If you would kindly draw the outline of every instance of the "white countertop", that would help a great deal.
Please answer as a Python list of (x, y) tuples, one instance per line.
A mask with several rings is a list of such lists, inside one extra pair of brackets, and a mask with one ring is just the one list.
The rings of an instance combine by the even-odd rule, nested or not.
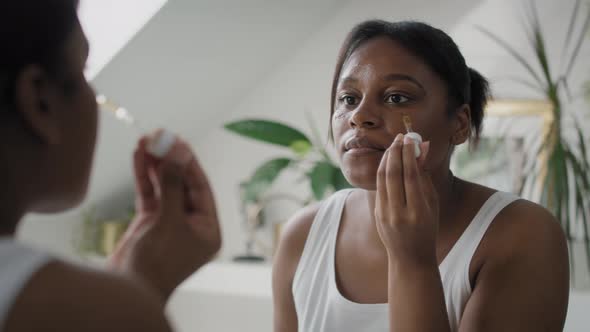
[(200, 292), (225, 294), (235, 296), (248, 296), (268, 298), (272, 297), (271, 277), (272, 273), (272, 269), (270, 263), (239, 263), (231, 262), (215, 261), (206, 265), (186, 280), (177, 290), (179, 292)]

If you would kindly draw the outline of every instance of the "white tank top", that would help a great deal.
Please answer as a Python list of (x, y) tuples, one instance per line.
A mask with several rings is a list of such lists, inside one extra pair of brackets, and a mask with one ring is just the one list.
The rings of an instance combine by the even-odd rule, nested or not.
[[(353, 302), (345, 298), (337, 288), (335, 274), (335, 245), (345, 200), (353, 189), (347, 189), (335, 193), (322, 204), (311, 227), (295, 274), (292, 288), (298, 320), (298, 330), (304, 332), (332, 331), (336, 332), (381, 331), (389, 331), (389, 312), (387, 303), (377, 304), (362, 304)], [(515, 195), (503, 192), (495, 192), (485, 203), (452, 248), (439, 267), (451, 329), (453, 332), (457, 331), (463, 310), (472, 291), (469, 279), (469, 265), (476, 250), (488, 227), (500, 211), (509, 204), (519, 198)]]
[(12, 238), (0, 238), (0, 331), (4, 330), (4, 325), (15, 301), (30, 279), (39, 269), (47, 264), (51, 259), (49, 255), (41, 253), (32, 249), (17, 243)]

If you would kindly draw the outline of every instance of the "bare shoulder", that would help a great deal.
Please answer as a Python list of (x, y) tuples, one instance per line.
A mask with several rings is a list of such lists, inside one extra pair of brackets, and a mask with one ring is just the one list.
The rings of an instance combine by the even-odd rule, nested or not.
[[(567, 242), (559, 221), (543, 206), (524, 199), (517, 199), (500, 211), (490, 226), (480, 244), (474, 259), (482, 264), (486, 261), (496, 258), (503, 260), (509, 259), (516, 260), (526, 256), (529, 260), (535, 256), (547, 260), (567, 260)], [(468, 189), (471, 205), (475, 207), (472, 213), (476, 213), (481, 207), (497, 190), (469, 182), (464, 182)]]
[(53, 261), (37, 272), (32, 278), (16, 300), (5, 326), (5, 331), (26, 331), (41, 330), (64, 331), (171, 331), (165, 318), (161, 301), (140, 283), (125, 277), (60, 261)]
[(541, 255), (546, 260), (567, 259), (567, 253), (566, 238), (558, 220), (545, 208), (532, 202), (523, 199), (519, 199), (508, 206), (497, 216), (489, 231), (491, 239), (497, 244), (502, 244), (495, 250), (501, 255), (523, 255), (528, 257), (537, 255)]
[(296, 331), (298, 324), (296, 310), (292, 290), (295, 275), (310, 229), (319, 210), (320, 204), (316, 203), (308, 206), (298, 211), (286, 224), (283, 228), (281, 239), (276, 252), (273, 266), (272, 281), (274, 312), (274, 325), (276, 331)]
[(295, 267), (299, 260), (306, 242), (309, 232), (320, 207), (321, 203), (315, 203), (305, 207), (294, 214), (286, 223), (281, 232), (281, 238), (278, 251), (277, 259), (293, 261), (295, 259)]
[[(476, 289), (478, 284), (489, 285), (494, 289), (507, 282), (517, 285), (520, 279), (524, 283), (520, 285), (522, 293), (527, 289), (533, 294), (537, 294), (536, 300), (564, 315), (569, 291), (569, 265), (567, 241), (559, 222), (548, 210), (537, 204), (520, 198), (502, 210), (491, 225), (481, 243), (480, 268), (475, 283)], [(543, 297), (539, 295), (542, 291)]]
[(472, 262), (475, 271), (472, 279), (473, 291), (464, 311), (460, 331), (561, 331), (565, 320), (569, 293), (569, 267), (567, 242), (558, 220), (546, 209), (534, 203), (521, 199), (511, 203), (498, 214), (481, 242)]

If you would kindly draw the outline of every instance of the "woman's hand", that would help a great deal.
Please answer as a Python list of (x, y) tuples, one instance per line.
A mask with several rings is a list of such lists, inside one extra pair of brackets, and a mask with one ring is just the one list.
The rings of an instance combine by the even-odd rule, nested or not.
[(141, 278), (157, 291), (165, 301), (176, 287), (195, 271), (215, 256), (221, 245), (221, 236), (214, 199), (205, 174), (198, 163), (188, 144), (177, 138), (169, 152), (161, 159), (155, 158), (146, 151), (149, 137), (144, 137), (139, 142), (134, 155), (134, 168), (136, 180), (136, 216), (120, 242), (110, 261), (111, 268), (133, 274)]
[(429, 148), (429, 142), (421, 143), (422, 154), (419, 159), (415, 158), (414, 142), (400, 133), (385, 153), (378, 169), (375, 214), (378, 232), (388, 254), (390, 263), (414, 266), (428, 264), (436, 264), (436, 241), (438, 229), (439, 208), (437, 194), (428, 173), (423, 167)]

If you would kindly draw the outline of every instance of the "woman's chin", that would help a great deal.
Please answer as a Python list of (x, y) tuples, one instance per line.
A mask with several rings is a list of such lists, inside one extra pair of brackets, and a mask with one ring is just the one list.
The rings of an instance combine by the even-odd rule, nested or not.
[(373, 182), (369, 181), (354, 181), (351, 185), (356, 188), (362, 189), (370, 191), (375, 191), (376, 189), (376, 183), (374, 180)]
[(343, 170), (347, 180), (353, 187), (366, 190), (370, 190), (372, 191), (376, 190), (376, 171), (371, 173), (363, 172), (354, 172)]
[(366, 161), (360, 162), (353, 162), (356, 160), (350, 160), (342, 159), (342, 171), (346, 178), (349, 183), (354, 187), (367, 190), (376, 190), (376, 176), (380, 160), (376, 160), (375, 162), (367, 163)]

